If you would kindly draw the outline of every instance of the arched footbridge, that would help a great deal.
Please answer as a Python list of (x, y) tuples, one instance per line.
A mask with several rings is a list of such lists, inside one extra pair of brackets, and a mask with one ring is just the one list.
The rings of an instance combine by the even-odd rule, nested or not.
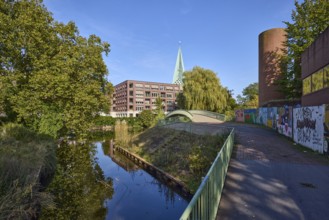
[(213, 112), (201, 110), (176, 110), (172, 112), (171, 112), (166, 115), (166, 119), (177, 116), (184, 116), (188, 118), (193, 122), (224, 122), (225, 120), (225, 115)]

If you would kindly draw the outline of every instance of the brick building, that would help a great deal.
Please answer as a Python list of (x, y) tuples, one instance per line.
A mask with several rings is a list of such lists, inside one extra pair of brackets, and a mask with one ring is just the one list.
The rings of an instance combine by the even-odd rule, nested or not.
[(275, 82), (281, 75), (281, 70), (279, 64), (279, 58), (283, 51), (284, 43), (286, 39), (286, 33), (285, 29), (281, 28), (274, 28), (265, 31), (259, 34), (259, 107), (270, 106), (276, 105), (280, 103), (285, 101), (285, 95), (280, 92), (278, 86)]
[(329, 104), (329, 27), (324, 31), (323, 31), (311, 45), (303, 52), (301, 62), (302, 71), (303, 87), (302, 106), (312, 106), (324, 104)]
[(123, 82), (116, 85), (113, 97), (113, 102), (110, 114), (113, 117), (136, 117), (141, 111), (146, 110), (152, 110), (156, 108), (156, 100), (159, 96), (161, 98), (163, 105), (163, 109), (166, 113), (174, 110), (176, 106), (176, 99), (177, 95), (181, 90), (181, 86), (177, 84), (173, 84), (152, 82), (129, 80)]

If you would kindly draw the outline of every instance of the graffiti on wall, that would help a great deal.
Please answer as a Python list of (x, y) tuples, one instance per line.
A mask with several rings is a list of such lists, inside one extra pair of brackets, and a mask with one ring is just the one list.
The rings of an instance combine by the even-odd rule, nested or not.
[(292, 137), (292, 107), (287, 105), (283, 107), (279, 107), (277, 110), (278, 119), (277, 124), (277, 129), (279, 133), (289, 137)]
[(256, 111), (256, 123), (258, 124), (267, 125), (267, 108), (258, 108)]
[(244, 110), (236, 110), (235, 113), (235, 121), (238, 122), (244, 122)]
[(271, 108), (267, 108), (267, 126), (271, 128), (276, 129), (277, 127), (277, 107), (269, 107)]
[(324, 128), (323, 124), (324, 118), (324, 106), (314, 106), (312, 107), (305, 107), (297, 108), (293, 110), (293, 118), (294, 116), (293, 125), (294, 141), (304, 146), (312, 149), (321, 153), (323, 153), (324, 133)]
[(329, 105), (326, 105), (325, 108), (325, 114), (324, 125), (323, 123), (324, 127), (324, 153), (329, 154)]
[(244, 122), (247, 123), (254, 123), (252, 124), (256, 123), (256, 109), (245, 109), (244, 112)]

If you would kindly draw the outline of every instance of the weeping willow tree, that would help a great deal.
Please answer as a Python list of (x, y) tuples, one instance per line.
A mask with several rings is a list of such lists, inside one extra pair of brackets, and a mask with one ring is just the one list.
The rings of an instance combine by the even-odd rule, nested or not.
[(196, 110), (206, 110), (214, 112), (222, 112), (225, 108), (227, 104), (227, 100), (228, 96), (227, 91), (221, 84), (219, 79), (213, 71), (199, 67), (193, 67), (192, 71), (188, 71), (184, 72), (184, 77), (183, 82), (184, 84), (183, 89), (183, 93), (179, 95), (178, 103), (180, 104), (180, 107), (189, 110), (193, 109)]

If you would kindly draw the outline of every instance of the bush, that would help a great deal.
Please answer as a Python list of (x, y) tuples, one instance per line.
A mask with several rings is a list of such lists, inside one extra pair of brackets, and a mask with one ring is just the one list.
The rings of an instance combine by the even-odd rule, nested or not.
[(111, 125), (115, 125), (116, 119), (110, 116), (101, 116), (97, 117), (94, 121), (94, 124), (97, 126), (104, 126)]
[(52, 176), (55, 170), (56, 160), (55, 150), (56, 146), (55, 142), (48, 136), (37, 134), (20, 125), (14, 124), (7, 124), (0, 128), (0, 215), (0, 219), (27, 219), (36, 218), (40, 205), (53, 206), (51, 195), (44, 192), (40, 192), (41, 186), (40, 181), (48, 179)]

